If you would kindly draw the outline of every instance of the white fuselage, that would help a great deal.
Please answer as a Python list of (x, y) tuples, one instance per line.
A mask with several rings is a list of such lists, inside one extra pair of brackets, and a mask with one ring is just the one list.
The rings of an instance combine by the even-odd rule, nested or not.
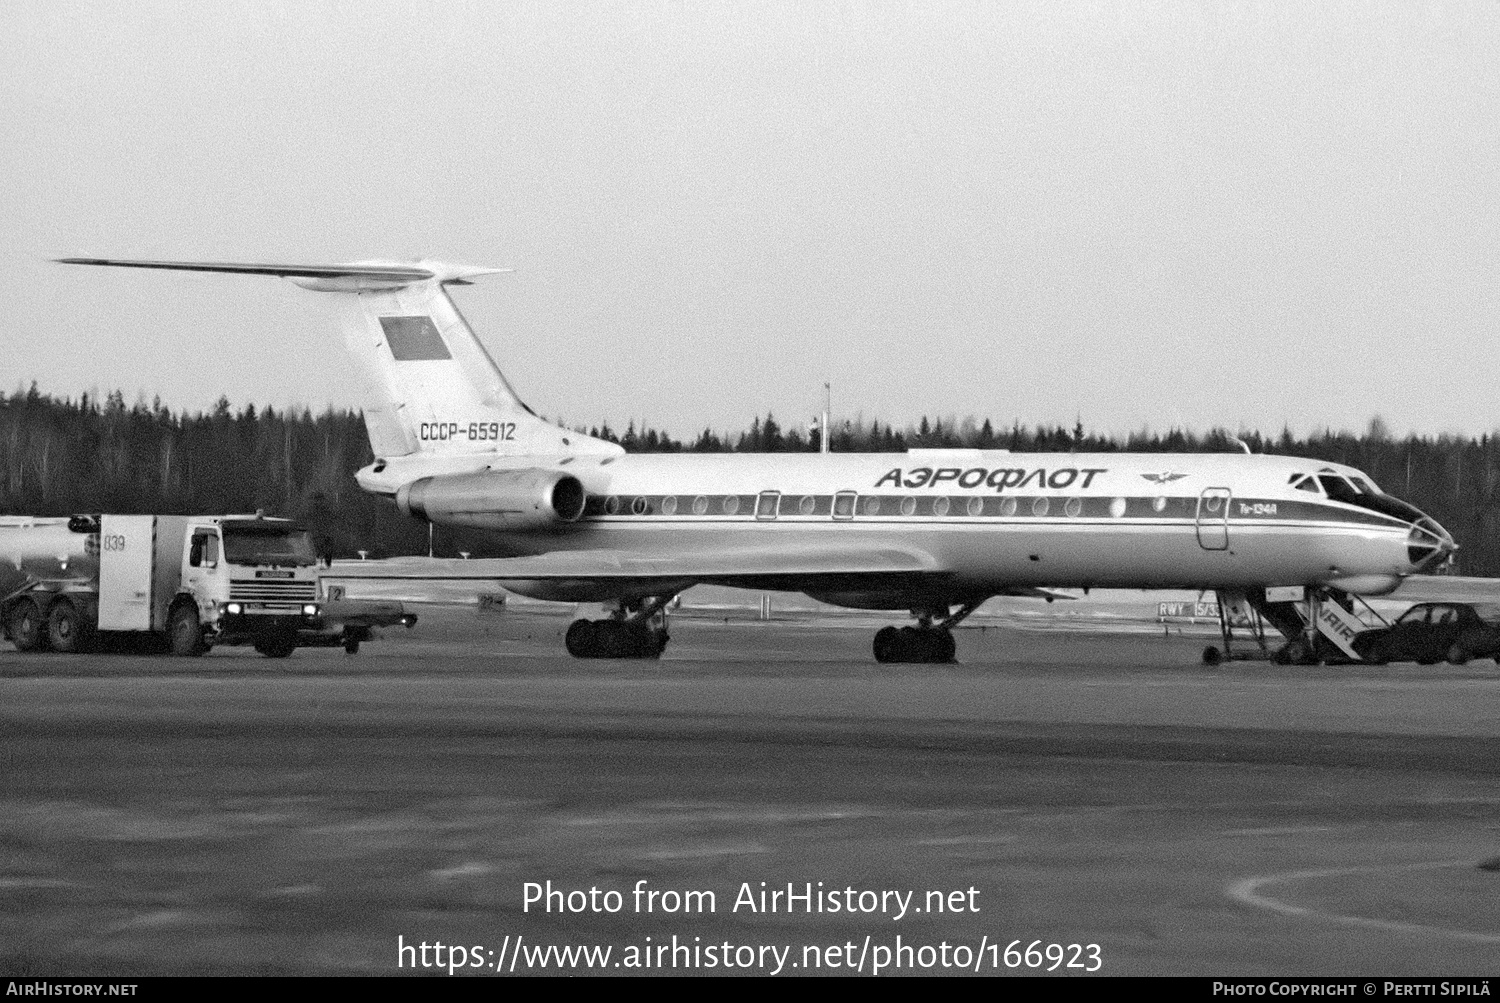
[(1280, 456), (1230, 454), (1018, 453), (972, 450), (917, 450), (898, 454), (643, 454), (551, 460), (534, 457), (423, 456), (391, 461), (381, 475), (362, 470), (361, 484), (380, 492), (416, 477), (528, 466), (566, 470), (581, 480), (590, 496), (581, 520), (541, 532), (498, 534), (518, 554), (596, 548), (641, 553), (728, 552), (765, 547), (820, 547), (834, 542), (891, 543), (921, 549), (949, 576), (955, 596), (1020, 586), (1198, 588), (1328, 584), (1359, 593), (1387, 593), (1414, 570), (1406, 549), (1412, 521), (1291, 486), (1298, 474), (1364, 475), (1340, 465)]

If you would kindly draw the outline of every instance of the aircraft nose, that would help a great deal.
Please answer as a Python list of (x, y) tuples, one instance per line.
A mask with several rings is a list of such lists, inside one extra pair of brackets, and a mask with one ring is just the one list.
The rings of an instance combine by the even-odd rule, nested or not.
[(1449, 532), (1429, 516), (1423, 515), (1411, 524), (1407, 540), (1408, 559), (1414, 572), (1433, 572), (1457, 550), (1458, 546)]

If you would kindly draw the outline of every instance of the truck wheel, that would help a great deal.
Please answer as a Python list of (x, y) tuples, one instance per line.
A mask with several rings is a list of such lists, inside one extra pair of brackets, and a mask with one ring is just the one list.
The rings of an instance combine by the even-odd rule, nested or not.
[(42, 613), (36, 602), (30, 599), (23, 599), (13, 608), (10, 619), (9, 632), (16, 649), (25, 652), (44, 650), (47, 645), (47, 634)]
[(206, 649), (203, 639), (203, 632), (195, 606), (184, 604), (173, 610), (169, 619), (168, 632), (172, 655), (190, 657), (202, 655)]
[(357, 638), (349, 638), (344, 641), (343, 646), (345, 653), (353, 656), (359, 652), (361, 641)]
[(51, 648), (55, 651), (63, 653), (72, 653), (83, 649), (86, 627), (77, 609), (72, 602), (65, 599), (55, 603), (48, 616), (47, 635)]
[(254, 646), (256, 651), (269, 658), (284, 658), (290, 656), (296, 647), (296, 640), (294, 636), (278, 635), (271, 635), (256, 640)]

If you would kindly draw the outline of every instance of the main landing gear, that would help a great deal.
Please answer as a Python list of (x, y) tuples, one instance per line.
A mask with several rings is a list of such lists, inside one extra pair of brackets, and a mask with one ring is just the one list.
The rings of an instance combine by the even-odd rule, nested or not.
[(946, 664), (955, 662), (956, 643), (951, 630), (983, 603), (982, 599), (963, 606), (953, 613), (946, 606), (935, 609), (912, 611), (918, 619), (918, 625), (902, 627), (888, 626), (876, 632), (873, 644), (873, 653), (878, 663), (919, 663)]
[(883, 663), (932, 663), (945, 664), (955, 661), (956, 643), (950, 631), (929, 626), (923, 627), (906, 626), (901, 628), (886, 626), (876, 633), (873, 644), (873, 649), (876, 660)]
[(576, 658), (651, 659), (659, 658), (669, 640), (664, 609), (674, 596), (621, 603), (608, 619), (594, 620), (577, 619), (569, 627), (564, 637), (567, 652)]

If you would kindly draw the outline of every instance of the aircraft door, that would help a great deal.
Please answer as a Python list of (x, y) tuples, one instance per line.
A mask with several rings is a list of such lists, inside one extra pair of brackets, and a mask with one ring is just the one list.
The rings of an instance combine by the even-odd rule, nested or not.
[(1231, 489), (1219, 487), (1211, 487), (1203, 490), (1198, 502), (1196, 521), (1197, 536), (1201, 547), (1206, 550), (1228, 550), (1228, 519)]

